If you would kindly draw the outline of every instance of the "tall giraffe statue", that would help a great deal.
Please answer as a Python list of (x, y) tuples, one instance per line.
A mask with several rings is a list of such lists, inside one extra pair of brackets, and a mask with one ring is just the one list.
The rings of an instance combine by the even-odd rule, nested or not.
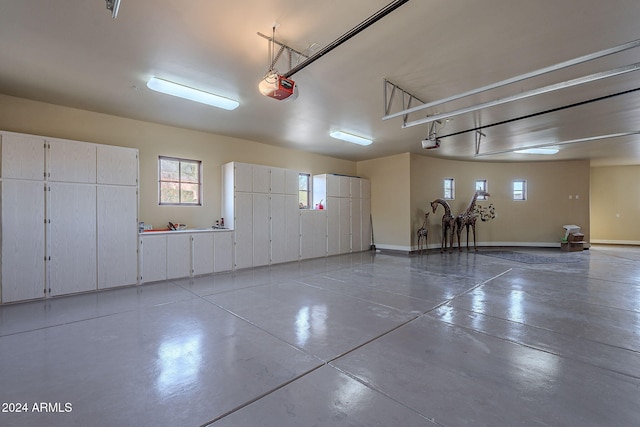
[(441, 252), (445, 252), (447, 245), (446, 241), (447, 239), (447, 233), (449, 233), (449, 246), (452, 251), (453, 247), (453, 237), (455, 226), (455, 219), (451, 213), (451, 210), (450, 206), (446, 200), (439, 198), (431, 202), (432, 213), (435, 213), (437, 209), (438, 205), (440, 205), (444, 208), (445, 212), (442, 218), (442, 233)]
[(477, 190), (473, 196), (467, 209), (456, 217), (455, 222), (459, 251), (461, 251), (460, 237), (462, 229), (466, 227), (467, 239), (467, 250), (469, 250), (469, 228), (471, 228), (473, 232), (474, 246), (474, 250), (477, 251), (476, 240), (476, 231), (475, 229), (477, 217), (475, 210), (477, 198), (480, 196), (490, 197), (489, 193), (482, 190)]
[(422, 253), (422, 249), (427, 245), (428, 229), (428, 223), (429, 211), (425, 212), (425, 218), (422, 227), (417, 230), (418, 246), (418, 250), (421, 254)]

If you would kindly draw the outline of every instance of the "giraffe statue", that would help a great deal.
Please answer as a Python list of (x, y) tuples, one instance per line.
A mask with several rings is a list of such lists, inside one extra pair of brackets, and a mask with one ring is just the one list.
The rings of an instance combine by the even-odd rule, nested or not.
[(471, 200), (469, 205), (466, 210), (457, 216), (455, 220), (456, 231), (458, 240), (458, 247), (460, 252), (461, 250), (460, 237), (462, 229), (466, 227), (467, 239), (467, 250), (469, 250), (469, 228), (471, 228), (473, 232), (474, 246), (474, 250), (477, 251), (475, 226), (476, 226), (477, 215), (475, 211), (477, 198), (480, 196), (488, 197), (491, 195), (487, 192), (482, 190), (477, 190)]
[(427, 245), (428, 227), (428, 223), (429, 211), (425, 212), (425, 218), (422, 227), (419, 228), (417, 232), (418, 242), (418, 250), (421, 254), (422, 253), (422, 249)]
[(451, 250), (453, 247), (453, 237), (455, 226), (455, 219), (451, 213), (451, 209), (450, 206), (446, 200), (439, 198), (431, 202), (431, 206), (433, 213), (435, 213), (439, 203), (444, 209), (445, 213), (442, 217), (442, 233), (441, 252), (445, 252), (447, 244), (446, 242), (447, 238), (447, 233), (449, 233), (449, 239), (450, 241), (449, 246)]

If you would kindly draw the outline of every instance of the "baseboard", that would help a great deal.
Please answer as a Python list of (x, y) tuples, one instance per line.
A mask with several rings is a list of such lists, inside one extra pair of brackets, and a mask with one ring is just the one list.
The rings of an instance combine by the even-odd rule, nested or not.
[(596, 239), (592, 239), (590, 243), (599, 244), (621, 245), (628, 245), (633, 246), (640, 245), (640, 241), (628, 240), (616, 240)]

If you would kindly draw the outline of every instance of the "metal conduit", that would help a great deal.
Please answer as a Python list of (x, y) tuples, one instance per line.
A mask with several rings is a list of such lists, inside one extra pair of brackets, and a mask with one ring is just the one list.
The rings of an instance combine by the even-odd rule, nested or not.
[(392, 2), (346, 33), (295, 67), (282, 75), (286, 78), (288, 78), (317, 60), (334, 49), (347, 41), (362, 31), (375, 23), (409, 1), (410, 0), (397, 0)]

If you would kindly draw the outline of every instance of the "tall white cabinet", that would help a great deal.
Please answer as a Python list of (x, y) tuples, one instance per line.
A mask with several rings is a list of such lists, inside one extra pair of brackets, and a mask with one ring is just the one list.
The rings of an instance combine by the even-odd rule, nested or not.
[(0, 132), (1, 155), (1, 227), (2, 231), (0, 301), (4, 303), (133, 284), (137, 283), (137, 264), (138, 150), (6, 132)]
[(298, 172), (286, 169), (235, 162), (224, 164), (222, 170), (223, 192), (222, 209), (225, 225), (234, 230), (234, 256), (235, 268), (244, 268), (298, 260), (300, 255), (300, 212), (298, 204)]

